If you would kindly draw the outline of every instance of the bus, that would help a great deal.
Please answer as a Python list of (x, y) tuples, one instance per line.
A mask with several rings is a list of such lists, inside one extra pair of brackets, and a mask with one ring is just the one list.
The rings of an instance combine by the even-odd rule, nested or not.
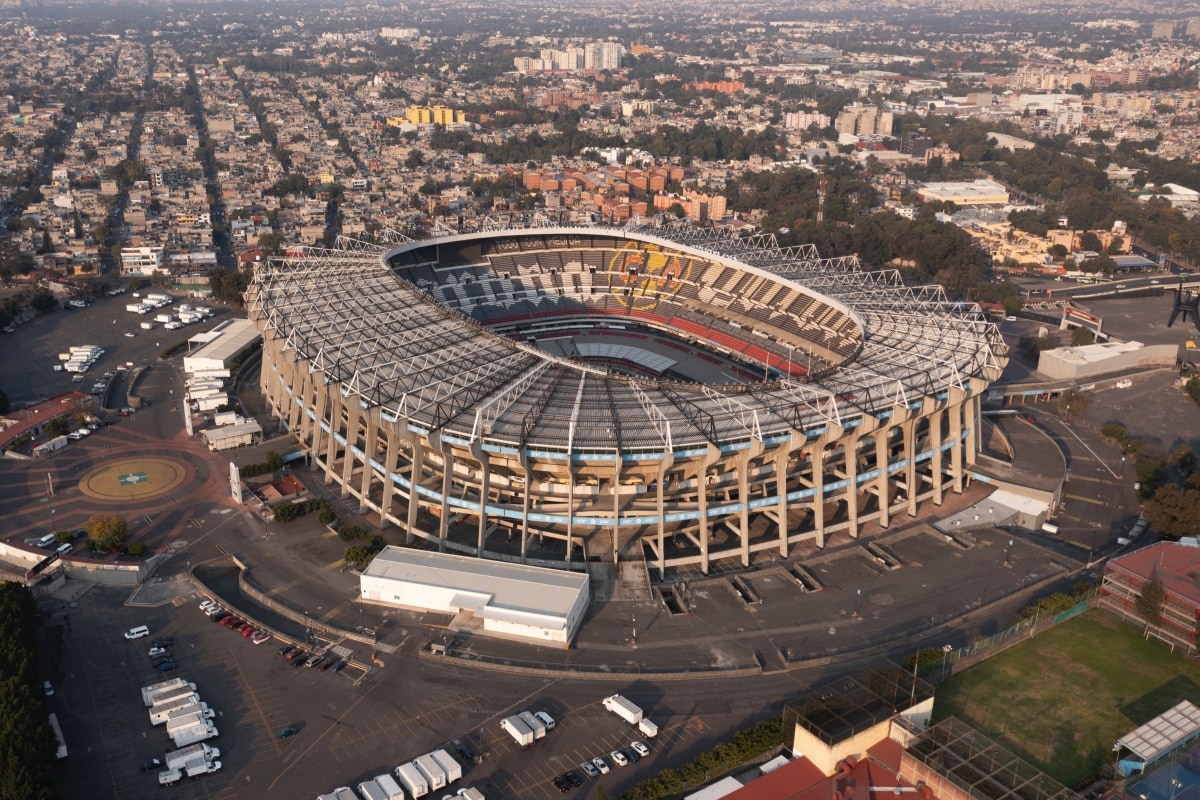
[(66, 758), (68, 754), (66, 743), (62, 731), (55, 714), (50, 712), (49, 717), (50, 725), (57, 741), (57, 747), (56, 758), (60, 760)]

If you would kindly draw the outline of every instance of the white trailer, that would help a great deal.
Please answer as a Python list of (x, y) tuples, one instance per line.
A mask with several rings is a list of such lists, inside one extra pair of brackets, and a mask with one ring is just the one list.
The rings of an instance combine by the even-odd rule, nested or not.
[(481, 791), (473, 787), (466, 787), (459, 790), (458, 795), (466, 800), (487, 800)]
[(203, 741), (218, 736), (218, 730), (211, 722), (203, 721), (171, 733), (171, 737), (176, 747), (181, 747)]
[(157, 708), (174, 701), (182, 697), (189, 697), (195, 693), (195, 688), (194, 684), (185, 684), (164, 690), (153, 697), (150, 703), (150, 708)]
[(500, 726), (524, 749), (532, 745), (534, 741), (534, 732), (523, 722), (519, 716), (511, 716), (501, 720)]
[(407, 789), (414, 799), (423, 797), (430, 792), (427, 781), (413, 763), (407, 762), (395, 767), (394, 773), (399, 782)]
[(136, 313), (140, 314), (145, 313), (144, 307), (142, 303), (130, 303), (125, 306), (127, 312)]
[(386, 772), (375, 777), (374, 781), (384, 793), (387, 800), (405, 800), (405, 796), (403, 790), (393, 777)]
[(181, 709), (191, 709), (199, 703), (199, 695), (194, 692), (159, 705), (152, 706), (149, 712), (151, 724), (156, 725), (167, 722), (170, 714)]
[(643, 717), (638, 723), (638, 728), (641, 733), (648, 738), (654, 738), (658, 735), (659, 729), (657, 725), (647, 718)]
[(182, 771), (175, 769), (171, 769), (159, 773), (158, 778), (159, 785), (166, 786), (171, 785), (181, 780), (183, 776)]
[(436, 791), (445, 787), (447, 783), (447, 775), (432, 757), (428, 754), (424, 754), (414, 759), (413, 763), (427, 779), (430, 787), (430, 791)]
[(71, 442), (65, 435), (61, 435), (38, 445), (34, 447), (32, 453), (34, 457), (44, 457), (64, 448)]
[(447, 775), (447, 783), (454, 783), (462, 778), (462, 767), (445, 749), (438, 749), (429, 754), (438, 764)]
[(166, 728), (169, 733), (197, 722), (215, 719), (215, 711), (202, 704), (194, 704), (190, 706), (169, 712), (166, 721)]
[(222, 392), (221, 394), (202, 398), (193, 402), (196, 411), (211, 411), (229, 403), (228, 395)]
[(348, 787), (343, 786), (336, 788), (331, 792), (325, 793), (318, 796), (316, 800), (359, 800), (359, 797)]
[(206, 743), (199, 743), (165, 754), (165, 765), (170, 768), (182, 768), (198, 758), (202, 760), (212, 760), (219, 759), (221, 754), (219, 749)]
[(377, 782), (373, 780), (367, 780), (358, 784), (358, 791), (364, 800), (388, 800), (387, 796), (379, 786)]
[(171, 296), (159, 293), (147, 293), (144, 298), (148, 301), (158, 303), (168, 304), (172, 302)]
[(616, 714), (629, 723), (635, 725), (640, 722), (643, 716), (642, 709), (631, 702), (619, 694), (615, 694), (604, 699), (603, 702), (604, 707)]
[(160, 323), (169, 323), (173, 321), (173, 316), (169, 314), (158, 314), (154, 317), (154, 321)]
[(173, 678), (143, 687), (141, 690), (143, 702), (146, 707), (151, 707), (157, 698), (173, 690), (184, 688), (191, 690), (196, 689), (195, 684), (189, 682), (182, 678)]
[(533, 733), (535, 741), (545, 737), (547, 731), (544, 723), (528, 711), (523, 711), (518, 714), (520, 718)]

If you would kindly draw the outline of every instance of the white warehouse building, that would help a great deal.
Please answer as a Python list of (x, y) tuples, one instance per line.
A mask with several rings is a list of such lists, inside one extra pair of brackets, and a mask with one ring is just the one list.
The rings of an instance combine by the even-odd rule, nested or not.
[(589, 583), (587, 574), (407, 548), (386, 547), (361, 575), (360, 591), (363, 602), (420, 610), (473, 616), (481, 620), (484, 633), (536, 641), (569, 645), (583, 620), (589, 601)]

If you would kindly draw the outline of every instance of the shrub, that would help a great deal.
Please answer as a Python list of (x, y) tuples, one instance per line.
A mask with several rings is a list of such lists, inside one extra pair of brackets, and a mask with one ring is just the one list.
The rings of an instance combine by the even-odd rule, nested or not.
[(283, 505), (274, 509), (274, 518), (276, 522), (286, 523), (318, 510), (325, 510), (329, 508), (327, 501), (314, 498), (302, 502)]
[(338, 537), (344, 541), (352, 541), (358, 539), (366, 539), (372, 534), (367, 528), (360, 526), (343, 526), (337, 530)]
[(148, 548), (147, 544), (141, 541), (137, 541), (128, 545), (128, 549), (127, 550), (128, 554), (135, 556), (140, 556), (147, 552)]
[(654, 777), (634, 786), (622, 796), (626, 800), (656, 800), (681, 794), (705, 781), (730, 771), (750, 760), (770, 751), (783, 743), (783, 724), (781, 718), (773, 718), (736, 733), (732, 742), (723, 742), (678, 770), (666, 769)]

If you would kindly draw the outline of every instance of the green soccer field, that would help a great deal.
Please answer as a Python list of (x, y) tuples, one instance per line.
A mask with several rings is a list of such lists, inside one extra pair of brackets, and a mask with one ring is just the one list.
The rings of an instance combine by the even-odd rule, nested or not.
[(1092, 610), (958, 674), (936, 689), (934, 721), (955, 715), (1007, 747), (1058, 781), (1072, 787), (1113, 758), (1112, 746), (1118, 738), (1185, 699), (1200, 703), (1200, 668), (1157, 639), (1144, 640), (1140, 630), (1098, 610)]

